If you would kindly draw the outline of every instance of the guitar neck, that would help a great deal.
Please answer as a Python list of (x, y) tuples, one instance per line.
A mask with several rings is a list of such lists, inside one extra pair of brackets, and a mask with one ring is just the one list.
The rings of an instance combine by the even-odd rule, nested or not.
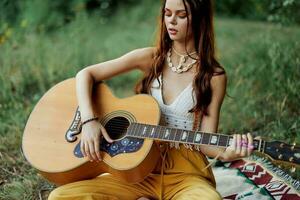
[[(215, 133), (211, 133), (199, 131), (194, 131), (182, 129), (172, 128), (164, 126), (157, 125), (153, 125), (138, 123), (131, 123), (127, 131), (127, 135), (132, 137), (145, 138), (157, 140), (162, 141), (183, 143), (195, 145), (207, 145), (219, 147), (226, 147), (230, 146), (233, 139), (233, 136), (223, 134)], [(255, 150), (261, 151), (263, 149), (264, 141), (262, 140), (253, 140), (254, 151)]]

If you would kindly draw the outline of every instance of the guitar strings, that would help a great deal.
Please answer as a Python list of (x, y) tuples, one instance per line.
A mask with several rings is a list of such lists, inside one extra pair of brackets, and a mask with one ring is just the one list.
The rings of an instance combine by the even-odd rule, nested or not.
[[(112, 119), (115, 120), (107, 127), (105, 128), (107, 129), (118, 132), (120, 128), (125, 128), (127, 129), (130, 125), (131, 124), (127, 122), (129, 121), (125, 121), (121, 119), (116, 118)], [(166, 127), (158, 125), (153, 125), (157, 127), (157, 128), (162, 127), (164, 129), (174, 129), (170, 127)], [(219, 135), (228, 136), (226, 137), (231, 137), (233, 136), (222, 134), (217, 134)], [(138, 125), (143, 125), (142, 123), (138, 123), (134, 122), (135, 123)], [(149, 126), (154, 126), (152, 125), (146, 124)], [(193, 131), (191, 130), (185, 130), (188, 131)], [(177, 129), (179, 128), (174, 128), (176, 129)], [(182, 130), (184, 130), (183, 128)], [(158, 131), (157, 129), (156, 131)]]

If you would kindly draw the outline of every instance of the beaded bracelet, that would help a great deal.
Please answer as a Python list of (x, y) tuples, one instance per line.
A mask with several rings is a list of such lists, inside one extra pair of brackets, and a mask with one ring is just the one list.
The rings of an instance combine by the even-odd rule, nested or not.
[(85, 124), (91, 121), (98, 120), (98, 117), (95, 117), (88, 119), (81, 123), (81, 127)]

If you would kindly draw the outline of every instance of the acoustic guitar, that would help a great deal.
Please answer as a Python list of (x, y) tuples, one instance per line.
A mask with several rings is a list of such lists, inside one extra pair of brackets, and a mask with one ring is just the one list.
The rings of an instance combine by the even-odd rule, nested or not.
[[(118, 99), (114, 96), (108, 86), (104, 83), (95, 84), (92, 94), (92, 104), (95, 114), (110, 136), (115, 142), (109, 143), (102, 139), (99, 141), (103, 162), (90, 162), (87, 157), (83, 157), (80, 147), (81, 119), (76, 97), (75, 79), (71, 78), (60, 83), (54, 86), (47, 92), (43, 96), (36, 105), (30, 115), (26, 124), (22, 140), (22, 150), (25, 157), (30, 164), (35, 168), (47, 179), (55, 184), (60, 185), (76, 181), (93, 178), (104, 173), (110, 173), (124, 180), (132, 183), (142, 181), (154, 168), (160, 156), (158, 148), (153, 141), (171, 141), (196, 145), (208, 145), (222, 147), (226, 147), (230, 145), (232, 140), (232, 136), (223, 134), (177, 129), (158, 125), (160, 120), (160, 109), (158, 104), (152, 96), (144, 94), (135, 95), (127, 98)], [(300, 147), (279, 142), (268, 142), (261, 139), (259, 140), (254, 140), (254, 149), (267, 155), (274, 160), (287, 162), (295, 166), (300, 163)]]

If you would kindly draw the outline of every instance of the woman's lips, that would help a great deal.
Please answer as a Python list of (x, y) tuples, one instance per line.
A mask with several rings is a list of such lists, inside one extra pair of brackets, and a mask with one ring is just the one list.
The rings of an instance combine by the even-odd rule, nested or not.
[(168, 28), (169, 33), (172, 35), (176, 35), (178, 31), (175, 29), (170, 28), (169, 30)]

